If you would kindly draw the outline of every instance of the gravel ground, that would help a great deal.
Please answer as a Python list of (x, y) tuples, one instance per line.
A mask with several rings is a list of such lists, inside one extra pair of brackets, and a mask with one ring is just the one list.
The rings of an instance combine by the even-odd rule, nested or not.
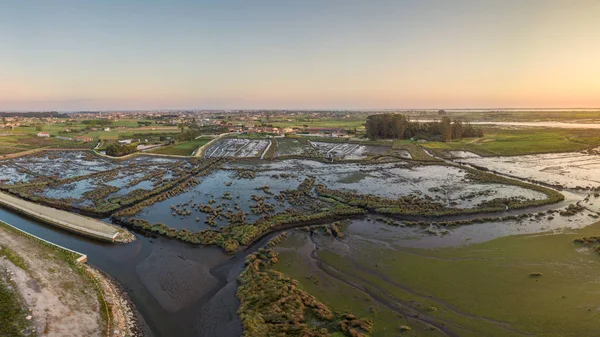
[[(26, 268), (22, 269), (5, 258), (0, 258), (0, 268), (8, 273), (18, 289), (30, 313), (29, 318), (38, 336), (74, 337), (85, 336), (113, 336), (141, 336), (138, 328), (136, 312), (117, 284), (97, 270), (84, 264), (83, 271), (79, 271), (64, 260), (54, 249), (0, 226), (0, 246), (9, 248), (25, 261)], [(111, 314), (109, 320), (111, 329), (107, 329), (107, 322), (102, 319), (101, 311), (107, 312), (106, 306), (100, 304), (98, 288), (102, 289), (101, 296), (110, 308)]]
[(4, 258), (0, 260), (0, 268), (10, 270), (12, 278), (30, 311), (30, 315), (38, 336), (74, 337), (83, 336), (106, 336), (103, 332), (103, 325), (99, 311), (100, 307), (94, 286), (88, 278), (84, 277), (56, 255), (55, 251), (34, 241), (0, 227), (0, 245), (9, 248), (26, 261), (27, 270), (23, 270)]

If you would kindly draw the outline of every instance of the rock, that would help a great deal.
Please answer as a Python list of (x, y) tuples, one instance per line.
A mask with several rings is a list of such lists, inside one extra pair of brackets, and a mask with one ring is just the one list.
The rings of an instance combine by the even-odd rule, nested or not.
[(26, 320), (31, 320), (32, 318), (31, 314), (30, 316), (29, 314), (27, 317), (26, 315)]
[(405, 332), (412, 331), (412, 328), (408, 326), (402, 325), (404, 326), (400, 326), (398, 329), (402, 332)]

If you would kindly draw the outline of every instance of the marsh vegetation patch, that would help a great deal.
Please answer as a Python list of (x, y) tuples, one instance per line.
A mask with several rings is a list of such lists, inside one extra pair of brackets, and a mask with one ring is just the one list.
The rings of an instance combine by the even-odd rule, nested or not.
[(600, 156), (592, 154), (575, 152), (569, 153), (561, 153), (506, 157), (465, 158), (460, 161), (483, 167), (493, 171), (511, 175), (516, 177), (538, 181), (544, 183), (567, 188), (588, 188), (593, 189), (600, 188), (600, 175), (598, 175), (600, 168)]

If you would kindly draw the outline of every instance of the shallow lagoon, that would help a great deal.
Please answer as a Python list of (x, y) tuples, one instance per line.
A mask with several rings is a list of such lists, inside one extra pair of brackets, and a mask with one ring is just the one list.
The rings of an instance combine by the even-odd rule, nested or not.
[(521, 178), (529, 179), (549, 184), (562, 186), (567, 188), (586, 187), (596, 188), (600, 187), (600, 156), (580, 153), (558, 153), (554, 154), (529, 155), (525, 156), (505, 157), (465, 158), (459, 161), (484, 167), (491, 170)]

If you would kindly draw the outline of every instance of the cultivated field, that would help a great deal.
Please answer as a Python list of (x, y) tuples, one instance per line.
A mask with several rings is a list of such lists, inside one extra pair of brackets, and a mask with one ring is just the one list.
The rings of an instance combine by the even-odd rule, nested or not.
[(308, 157), (317, 156), (317, 152), (315, 148), (310, 144), (310, 142), (304, 139), (286, 138), (280, 138), (276, 140), (276, 150), (275, 157), (296, 156), (306, 156)]
[(226, 157), (247, 158), (260, 157), (261, 155), (269, 145), (269, 141), (261, 139), (247, 139), (227, 138), (217, 141), (207, 149), (204, 154), (204, 158), (219, 158)]
[(349, 143), (335, 143), (311, 141), (310, 143), (321, 153), (327, 158), (350, 159), (348, 160), (363, 159), (375, 155), (382, 155), (387, 153), (392, 148), (388, 147), (355, 144)]
[(211, 139), (199, 139), (195, 140), (184, 142), (174, 145), (163, 147), (152, 151), (152, 153), (172, 155), (189, 156), (193, 154), (198, 148), (208, 143)]

